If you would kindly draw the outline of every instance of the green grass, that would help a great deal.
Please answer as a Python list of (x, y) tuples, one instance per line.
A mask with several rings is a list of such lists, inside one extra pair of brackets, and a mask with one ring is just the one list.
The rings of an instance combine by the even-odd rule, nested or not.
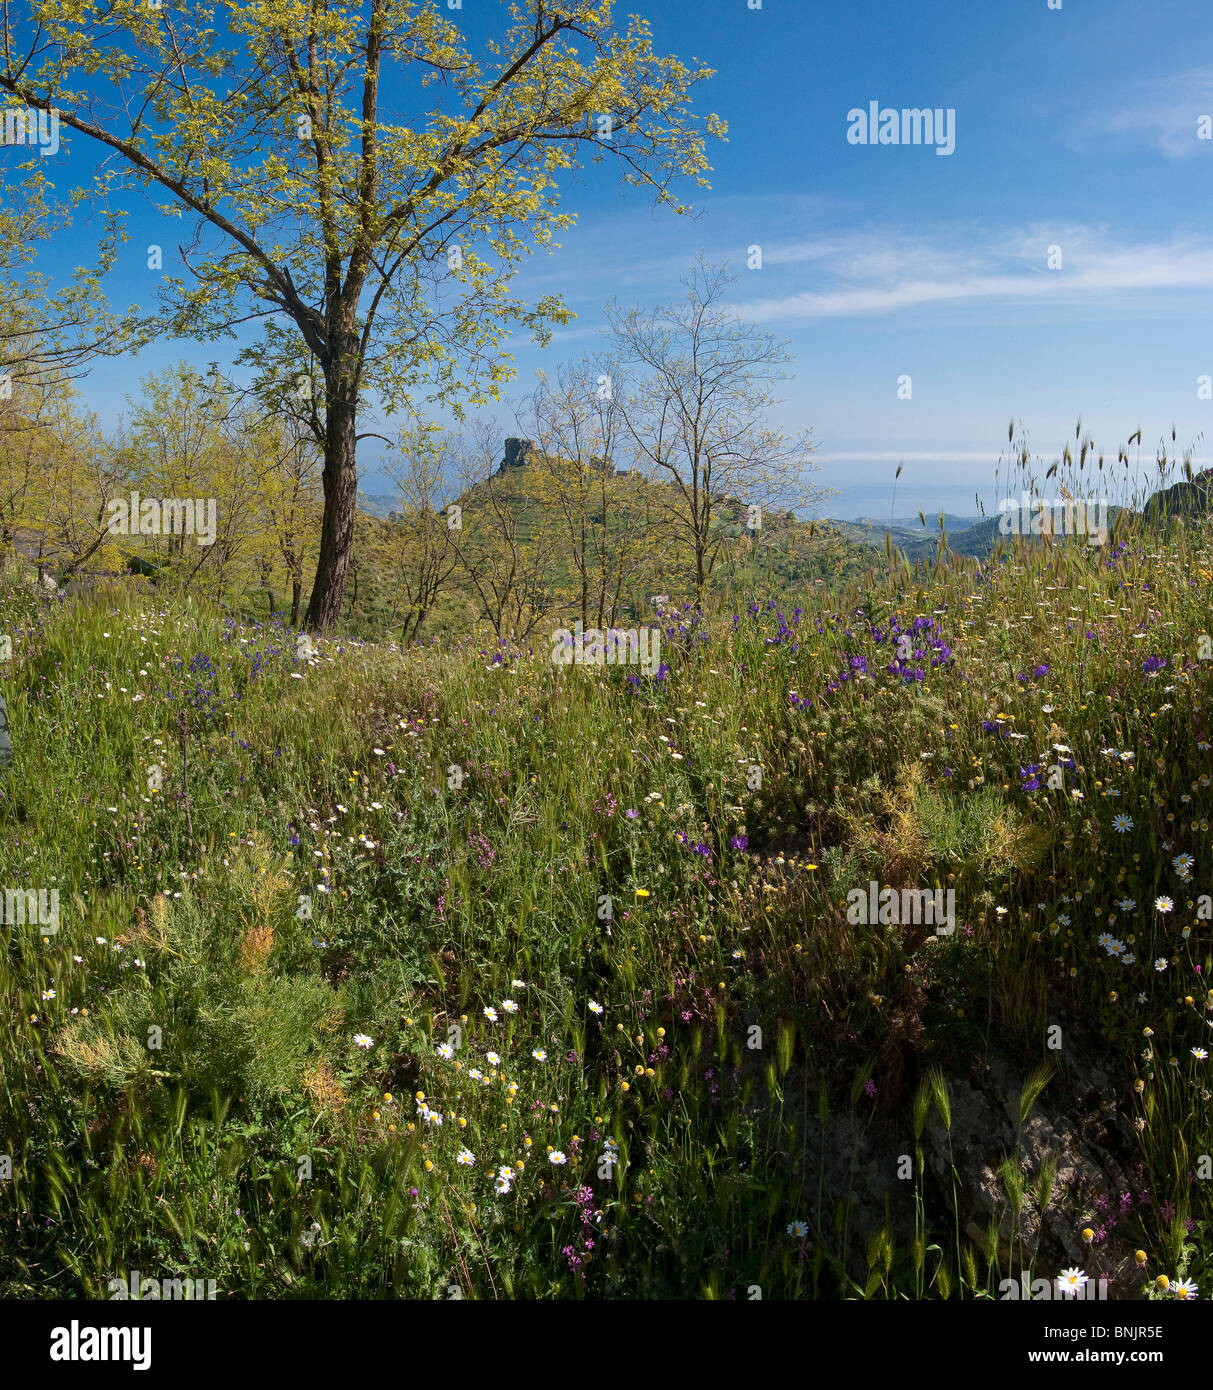
[[(1146, 532), (1117, 552), (1023, 546), (987, 570), (917, 575), (900, 566), (778, 616), (763, 594), (670, 630), (663, 681), (547, 664), (548, 643), (493, 661), (474, 643), (409, 651), (333, 639), (308, 663), (280, 627), (240, 627), (209, 606), (111, 586), (80, 602), (47, 603), (17, 573), (6, 574), (0, 612), (15, 652), (5, 686), (16, 758), (0, 808), (2, 886), (60, 890), (60, 931), (4, 923), (1, 1150), (14, 1160), (0, 1191), (0, 1287), (8, 1298), (99, 1296), (128, 1272), (215, 1278), (221, 1297), (754, 1297), (997, 1297), (1002, 1278), (1060, 1273), (1057, 1241), (1024, 1240), (1042, 1204), (1068, 1232), (1095, 1229), (1083, 1268), (1115, 1275), (1111, 1297), (1145, 1297), (1147, 1275), (1210, 1279), (1208, 1182), (1194, 1174), (1211, 1148), (1208, 1065), (1213, 930), (1199, 903), (1213, 881), (1207, 664), (1195, 660), (1213, 589), (1210, 532), (1192, 528), (1163, 542)], [(1123, 1116), (1133, 1207), (1103, 1236), (1122, 1194), (1055, 1180), (1031, 1142), (1035, 1114), (1067, 1125), (1094, 1088)], [(994, 1061), (1025, 1088), (991, 1220), (967, 1220), (957, 1104)], [(956, 934), (847, 922), (846, 893), (871, 881), (956, 890)], [(952, 658), (935, 669), (920, 634), (921, 682), (890, 673), (892, 620), (932, 619)], [(1101, 931), (1121, 937), (1137, 962), (1126, 966), (1097, 945)], [(1144, 1275), (1111, 1259), (1121, 1247), (1146, 1251)]]

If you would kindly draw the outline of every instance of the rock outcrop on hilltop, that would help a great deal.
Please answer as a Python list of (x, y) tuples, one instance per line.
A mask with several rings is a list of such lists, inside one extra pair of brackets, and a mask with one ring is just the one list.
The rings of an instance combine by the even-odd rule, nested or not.
[[(499, 469), (499, 474), (511, 468), (525, 468), (545, 461), (548, 457), (531, 439), (507, 438), (504, 443), (504, 457)], [(610, 475), (616, 474), (616, 466), (612, 459), (592, 455), (589, 460), (591, 467), (603, 469)]]

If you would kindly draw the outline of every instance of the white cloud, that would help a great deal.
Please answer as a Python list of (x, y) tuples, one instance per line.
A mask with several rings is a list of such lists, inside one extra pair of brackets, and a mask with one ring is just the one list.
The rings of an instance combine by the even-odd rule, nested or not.
[(1138, 139), (1154, 145), (1170, 158), (1183, 159), (1199, 154), (1213, 155), (1213, 144), (1197, 139), (1197, 120), (1202, 115), (1213, 115), (1213, 64), (1158, 80), (1134, 80), (1118, 94), (1114, 103), (1105, 98), (1094, 99), (1081, 114), (1067, 119), (1063, 126), (1071, 135), (1070, 144), (1089, 149), (1095, 137), (1115, 136), (1123, 140)]
[(983, 464), (997, 463), (1000, 453), (996, 450), (964, 451), (870, 451), (830, 452), (814, 453), (814, 462), (831, 464), (855, 462), (876, 463), (913, 463), (917, 462)]
[[(734, 306), (743, 317), (760, 322), (876, 315), (929, 304), (982, 304), (1033, 301), (1070, 304), (1106, 300), (1126, 293), (1213, 289), (1213, 242), (1188, 237), (1137, 245), (1114, 245), (1095, 229), (1072, 227), (1050, 229), (1033, 227), (975, 249), (969, 240), (953, 250), (893, 235), (833, 239), (776, 248), (765, 259), (772, 265), (814, 262), (813, 279), (826, 282), (819, 288), (755, 299)], [(1047, 268), (1050, 245), (1061, 246), (1063, 268), (1054, 271)]]

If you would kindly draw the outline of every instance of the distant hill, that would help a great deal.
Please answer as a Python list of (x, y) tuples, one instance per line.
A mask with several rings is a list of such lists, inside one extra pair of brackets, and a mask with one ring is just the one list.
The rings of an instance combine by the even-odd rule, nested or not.
[[(883, 530), (890, 528), (920, 533), (926, 530), (937, 534), (939, 523), (939, 513), (924, 512), (922, 521), (917, 514), (909, 517), (895, 518), (891, 521), (866, 516), (855, 519), (851, 524)], [(948, 535), (970, 528), (983, 518), (976, 516), (961, 516), (944, 512), (943, 517)]]
[[(934, 555), (937, 528), (925, 529), (914, 517), (914, 526), (876, 521), (870, 518), (862, 518), (854, 521), (834, 520), (826, 522), (852, 543), (884, 550), (887, 542), (910, 559), (922, 559)], [(951, 545), (952, 531), (948, 528), (947, 533)]]
[(367, 514), (380, 519), (388, 519), (392, 513), (400, 509), (400, 500), (395, 494), (370, 494), (359, 491), (357, 501), (359, 509)]
[[(811, 588), (826, 588), (864, 577), (880, 560), (871, 546), (844, 535), (841, 527), (827, 521), (797, 521), (791, 512), (764, 511), (759, 535), (747, 529), (749, 510), (741, 498), (717, 497), (712, 524), (715, 539), (720, 541), (709, 585), (718, 594), (749, 594), (800, 602)], [(396, 495), (358, 492), (361, 532), (358, 573), (347, 604), (346, 622), (363, 634), (399, 627), (400, 594), (390, 547), (393, 516), (404, 509)], [(515, 522), (517, 544), (528, 548), (541, 526), (552, 521), (552, 507), (544, 516), (547, 475), (530, 456), (505, 460), (492, 475), (455, 499), (469, 513), (476, 507), (478, 490), (492, 485), (499, 505)], [(627, 623), (645, 621), (653, 616), (649, 596), (657, 591), (689, 596), (695, 578), (685, 548), (665, 540), (642, 561), (633, 541), (632, 569), (622, 591), (622, 616)], [(608, 469), (622, 489), (610, 513), (609, 530), (638, 525), (652, 507), (654, 523), (662, 519), (659, 490), (666, 486)], [(461, 631), (478, 605), (477, 595), (459, 569), (430, 613), (428, 633)], [(543, 583), (555, 598), (555, 612), (575, 610), (579, 583), (570, 549), (561, 543), (556, 549)]]
[[(915, 516), (912, 526), (904, 520), (890, 524), (868, 518), (830, 523), (850, 541), (883, 550), (888, 542), (907, 559), (933, 561), (936, 555), (939, 532), (938, 517), (932, 518), (923, 513), (929, 525), (925, 526)], [(945, 515), (945, 534), (948, 551), (956, 555), (984, 559), (996, 550), (1000, 542), (1012, 539), (1000, 530), (1002, 514), (996, 512), (983, 518)], [(1109, 505), (1107, 512), (1109, 528), (1124, 508)]]

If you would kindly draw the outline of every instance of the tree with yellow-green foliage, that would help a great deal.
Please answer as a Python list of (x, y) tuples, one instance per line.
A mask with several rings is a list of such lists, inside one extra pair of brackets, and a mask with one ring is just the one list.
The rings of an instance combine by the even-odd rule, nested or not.
[(401, 621), (401, 644), (416, 641), (437, 601), (448, 588), (460, 562), (451, 535), (462, 513), (446, 511), (452, 481), (459, 473), (460, 438), (451, 432), (432, 426), (421, 425), (401, 433), (398, 450), (386, 469), (397, 490), (401, 510), (392, 518), (390, 549), (385, 563), (394, 581), (396, 598), (391, 613), (392, 621)]
[[(152, 530), (134, 513), (124, 518), (127, 551), (146, 560), (154, 558), (160, 575), (218, 596), (224, 594), (234, 581), (242, 554), (246, 557), (258, 538), (254, 505), (260, 465), (255, 416), (215, 369), (205, 376), (187, 364), (181, 363), (143, 380), (141, 399), (131, 402), (131, 417), (122, 443), (121, 460), (129, 488), (146, 501), (189, 503), (191, 518), (190, 528), (169, 514), (153, 517)], [(210, 534), (211, 513), (216, 525)]]
[(263, 454), (256, 503), (264, 518), (274, 550), (263, 550), (259, 571), (270, 598), (271, 613), (278, 610), (270, 580), (275, 570), (275, 560), (281, 560), (290, 594), (289, 625), (298, 628), (301, 619), (305, 564), (318, 552), (323, 508), (321, 477), (322, 459), (316, 442), (297, 415), (288, 413), (266, 417), (263, 422)]
[(33, 149), (28, 159), (0, 164), (0, 548), (6, 554), (16, 552), (38, 564), (40, 575), (69, 574), (85, 563), (94, 570), (112, 571), (122, 564), (104, 529), (104, 507), (112, 480), (112, 461), (91, 417), (80, 414), (70, 384), (98, 354), (116, 353), (134, 341), (134, 316), (115, 317), (106, 306), (100, 279), (114, 262), (117, 217), (104, 210), (95, 268), (78, 267), (56, 279), (34, 269), (35, 256), (52, 235), (66, 225), (85, 197), (80, 189), (65, 201), (57, 199), (42, 156)]
[(674, 182), (704, 183), (706, 138), (725, 129), (717, 117), (692, 118), (690, 92), (709, 72), (655, 52), (644, 20), (614, 21), (612, 0), (517, 0), (502, 31), (476, 49), (435, 0), (253, 0), (151, 6), (143, 0), (1, 0), (0, 90), (36, 111), (56, 110), (67, 134), (88, 137), (112, 162), (99, 184), (113, 198), (140, 188), (191, 223), (176, 269), (162, 272), (159, 330), (212, 339), (249, 317), (270, 316), (297, 333), (324, 378), (317, 413), (326, 505), (307, 625), (328, 630), (340, 612), (353, 538), (357, 487), (356, 452), (364, 398), (372, 391), (389, 411), (403, 407), (417, 391), (458, 406), (493, 397), (512, 371), (501, 344), (521, 326), (545, 338), (549, 324), (569, 318), (559, 297), (545, 295), (531, 305), (510, 295), (507, 287), (522, 257), (572, 221), (558, 199), (565, 175), (588, 160), (614, 159), (625, 179), (681, 211)]
[(38, 567), (39, 578), (54, 578), (60, 584), (82, 570), (95, 574), (115, 574), (125, 569), (125, 561), (108, 527), (109, 502), (123, 490), (123, 477), (112, 450), (91, 413), (81, 412), (69, 386), (61, 381), (25, 388), (37, 397), (38, 411), (18, 429), (0, 429), (0, 530), (6, 551), (11, 548)]
[[(146, 498), (206, 498), (215, 495), (223, 441), (221, 420), (229, 407), (227, 386), (215, 372), (206, 377), (184, 362), (143, 379), (141, 399), (127, 402), (132, 406), (129, 433), (122, 456), (130, 486)], [(183, 533), (151, 540), (147, 544), (179, 559), (185, 557), (190, 539)], [(137, 535), (136, 518), (130, 518), (131, 531)]]
[(134, 341), (134, 311), (120, 317), (109, 312), (101, 288), (102, 276), (114, 264), (118, 217), (103, 208), (103, 229), (97, 245), (97, 266), (91, 270), (79, 266), (57, 287), (51, 276), (32, 268), (40, 248), (62, 229), (85, 198), (84, 190), (76, 190), (67, 201), (56, 200), (41, 157), (36, 154), (28, 160), (0, 167), (0, 402), (11, 400), (14, 389), (24, 387), (27, 396), (47, 392), (77, 375), (96, 355), (117, 353)]

